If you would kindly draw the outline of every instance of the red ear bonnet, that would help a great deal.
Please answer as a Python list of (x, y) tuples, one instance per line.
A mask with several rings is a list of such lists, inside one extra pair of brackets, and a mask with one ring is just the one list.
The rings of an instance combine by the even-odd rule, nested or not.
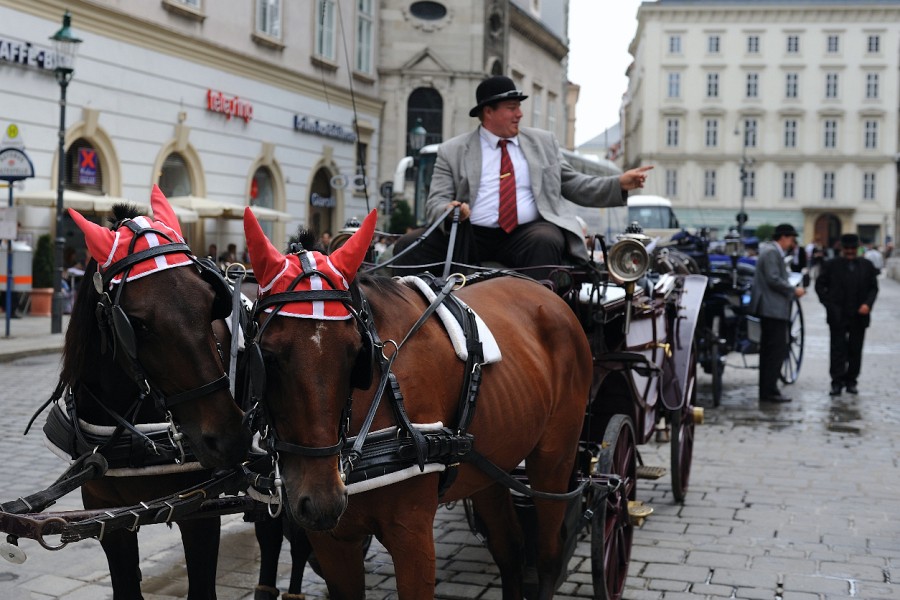
[[(244, 229), (252, 266), (259, 285), (259, 298), (287, 291), (295, 278), (304, 271), (297, 254), (284, 255), (275, 248), (265, 235), (249, 206), (244, 212)], [(371, 243), (378, 214), (373, 210), (366, 218), (359, 230), (352, 235), (344, 245), (329, 256), (316, 251), (306, 251), (305, 255), (314, 269), (322, 272), (340, 290), (347, 290), (363, 261)], [(350, 318), (350, 313), (340, 301), (291, 302), (279, 310), (279, 315), (292, 317), (337, 320)], [(293, 290), (310, 290), (333, 289), (323, 276), (312, 275), (301, 280)]]
[[(123, 226), (114, 231), (89, 221), (76, 211), (70, 208), (68, 212), (77, 225), (84, 233), (86, 244), (91, 256), (97, 260), (101, 272), (128, 255), (131, 242), (135, 234), (128, 228)], [(162, 232), (172, 239), (173, 242), (153, 232), (140, 235), (132, 251), (137, 252), (151, 247), (173, 243), (185, 243), (179, 225), (173, 210), (159, 188), (155, 184), (151, 193), (151, 207), (155, 217), (140, 216), (131, 220), (142, 229), (154, 229)], [(161, 255), (135, 264), (128, 273), (128, 280), (137, 279), (155, 271), (192, 264), (186, 253), (175, 253)], [(122, 276), (117, 275), (110, 284), (120, 282)]]

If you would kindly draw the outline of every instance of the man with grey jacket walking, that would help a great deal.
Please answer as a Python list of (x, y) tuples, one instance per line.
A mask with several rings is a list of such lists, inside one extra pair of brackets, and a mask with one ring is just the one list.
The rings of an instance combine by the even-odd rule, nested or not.
[(794, 298), (804, 296), (804, 288), (794, 286), (789, 281), (785, 258), (790, 256), (796, 244), (797, 231), (789, 224), (780, 224), (775, 228), (771, 243), (761, 245), (754, 278), (749, 311), (759, 317), (761, 328), (759, 374), (759, 402), (785, 403), (792, 400), (781, 394), (777, 385), (778, 377), (789, 350), (789, 339), (791, 306)]

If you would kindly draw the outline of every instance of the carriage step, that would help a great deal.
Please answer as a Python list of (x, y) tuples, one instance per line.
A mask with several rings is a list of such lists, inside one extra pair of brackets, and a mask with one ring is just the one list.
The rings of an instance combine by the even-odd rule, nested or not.
[(654, 466), (641, 465), (636, 467), (636, 477), (639, 479), (649, 479), (653, 480), (661, 478), (667, 472), (666, 468)]
[(630, 521), (633, 526), (640, 527), (643, 525), (644, 520), (654, 512), (653, 508), (645, 504), (641, 501), (635, 500), (630, 500), (628, 503), (628, 512)]

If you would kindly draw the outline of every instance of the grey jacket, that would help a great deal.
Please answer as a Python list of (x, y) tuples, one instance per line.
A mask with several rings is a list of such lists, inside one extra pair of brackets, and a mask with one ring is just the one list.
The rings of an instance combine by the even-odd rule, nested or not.
[(783, 320), (790, 320), (791, 304), (795, 295), (795, 287), (790, 283), (786, 266), (781, 253), (775, 242), (768, 242), (760, 245), (760, 252), (755, 271), (749, 309), (751, 313), (758, 316)]
[[(628, 193), (621, 189), (618, 177), (596, 177), (579, 173), (561, 157), (558, 142), (553, 134), (542, 129), (520, 128), (518, 137), (520, 146), (529, 166), (530, 181), (537, 208), (542, 218), (560, 227), (564, 231), (570, 255), (587, 260), (588, 256), (581, 229), (571, 206), (563, 200), (569, 200), (583, 206), (604, 207), (626, 205)], [(482, 164), (481, 144), (479, 130), (455, 137), (441, 144), (439, 148), (426, 207), (426, 219), (431, 222), (440, 217), (447, 203), (455, 200), (473, 204), (479, 190)]]

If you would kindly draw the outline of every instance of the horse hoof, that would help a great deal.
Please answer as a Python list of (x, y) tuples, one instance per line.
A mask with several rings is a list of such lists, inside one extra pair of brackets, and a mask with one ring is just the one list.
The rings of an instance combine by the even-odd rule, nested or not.
[(273, 587), (264, 585), (257, 585), (254, 594), (254, 600), (278, 600), (279, 590)]

